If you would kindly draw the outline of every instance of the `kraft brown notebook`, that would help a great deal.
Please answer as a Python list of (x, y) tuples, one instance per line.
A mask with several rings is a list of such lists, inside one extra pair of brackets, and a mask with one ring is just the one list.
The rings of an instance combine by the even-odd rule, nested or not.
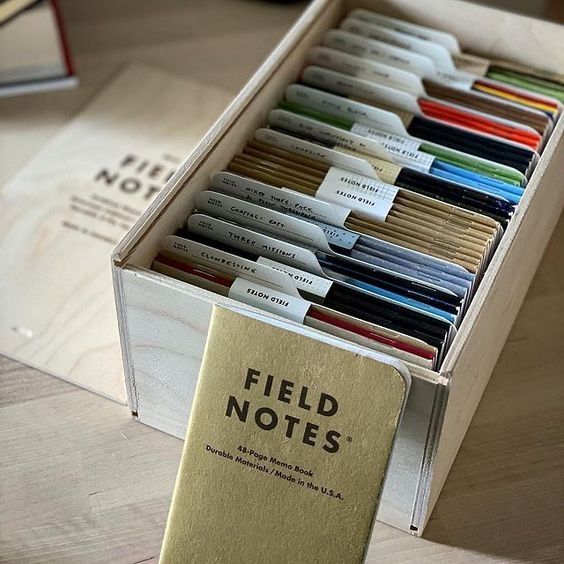
[(272, 318), (253, 318), (237, 311), (216, 307), (213, 314), (160, 560), (162, 564), (197, 562), (250, 563), (362, 563), (370, 536), (395, 433), (409, 386), (409, 375), (400, 362), (296, 325), (278, 326)]

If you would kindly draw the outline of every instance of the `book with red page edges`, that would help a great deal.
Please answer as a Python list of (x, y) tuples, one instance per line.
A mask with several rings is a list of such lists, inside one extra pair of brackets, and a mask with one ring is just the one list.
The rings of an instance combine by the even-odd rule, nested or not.
[(42, 0), (38, 2), (9, 1), (1, 4), (0, 17), (0, 97), (46, 91), (76, 86), (78, 82), (68, 40), (64, 28), (62, 13), (57, 0)]

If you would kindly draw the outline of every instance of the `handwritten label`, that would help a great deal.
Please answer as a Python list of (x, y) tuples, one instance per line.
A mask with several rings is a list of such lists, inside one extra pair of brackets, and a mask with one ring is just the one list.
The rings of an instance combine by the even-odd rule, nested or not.
[(424, 89), (420, 79), (412, 73), (397, 69), (383, 63), (377, 61), (373, 61), (336, 50), (329, 47), (317, 46), (310, 50), (308, 54), (308, 61), (312, 64), (319, 66), (324, 66), (343, 73), (373, 81), (380, 81), (389, 86), (410, 92), (415, 95), (420, 96), (424, 94)]
[(264, 284), (279, 291), (299, 297), (296, 286), (288, 275), (284, 274), (281, 269), (273, 269), (257, 261), (252, 261), (198, 242), (172, 235), (165, 237), (161, 245), (161, 251), (187, 261), (212, 267), (218, 270), (246, 278), (260, 284)]
[(276, 211), (268, 207), (262, 206), (217, 192), (205, 191), (198, 195), (197, 200), (198, 209), (219, 217), (234, 221), (240, 225), (272, 233), (283, 238), (292, 240), (313, 248), (327, 251), (331, 250), (323, 232), (318, 226), (297, 217)]
[(332, 225), (343, 226), (350, 213), (350, 209), (323, 202), (313, 197), (300, 194), (292, 190), (278, 188), (228, 172), (224, 172), (213, 175), (212, 186), (217, 190), (243, 198), (266, 207), (307, 219), (311, 219)]
[(411, 72), (420, 77), (424, 77), (433, 76), (436, 71), (435, 66), (431, 60), (426, 57), (395, 47), (385, 43), (364, 37), (360, 35), (343, 30), (338, 30), (330, 30), (324, 35), (323, 42), (324, 45), (336, 48), (355, 55), (382, 62), (406, 71)]
[(226, 243), (231, 246), (258, 256), (264, 256), (323, 275), (323, 272), (315, 255), (312, 250), (253, 231), (225, 221), (201, 214), (193, 214), (188, 220), (187, 224), (189, 231), (217, 241)]
[(334, 150), (318, 144), (291, 136), (271, 129), (261, 128), (255, 132), (255, 139), (273, 146), (331, 165), (338, 166), (358, 173), (367, 176), (375, 177), (373, 168), (369, 165), (365, 159), (361, 158), (357, 155), (344, 155)]
[(268, 119), (271, 126), (288, 130), (299, 135), (304, 135), (335, 146), (344, 146), (362, 153), (380, 158), (384, 160), (393, 160), (391, 155), (379, 142), (321, 122), (284, 110), (277, 109), (270, 111)]
[(361, 98), (378, 104), (382, 104), (417, 115), (421, 113), (416, 96), (407, 92), (401, 91), (366, 80), (353, 77), (321, 67), (311, 66), (303, 70), (302, 77), (305, 84), (330, 91), (340, 95)]

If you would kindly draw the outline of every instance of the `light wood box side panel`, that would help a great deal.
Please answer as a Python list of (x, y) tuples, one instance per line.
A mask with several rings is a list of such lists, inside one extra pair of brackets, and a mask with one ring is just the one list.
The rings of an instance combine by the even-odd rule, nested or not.
[(560, 119), (557, 135), (553, 140), (557, 145), (551, 157), (550, 163), (538, 179), (537, 189), (528, 206), (524, 211), (519, 225), (507, 251), (499, 256), (500, 266), (492, 271), (492, 279), (483, 280), (489, 286), (477, 308), (470, 330), (458, 344), (459, 348), (452, 360), (450, 371), (450, 391), (444, 421), (440, 432), (438, 451), (434, 462), (427, 518), (435, 503), (483, 393), (540, 261), (551, 234), (564, 206), (564, 140), (563, 136), (564, 120)]
[(195, 288), (193, 293), (188, 285), (152, 272), (126, 268), (120, 272), (124, 300), (123, 307), (127, 320), (129, 343), (128, 355), (131, 379), (128, 387), (135, 401), (137, 417), (145, 423), (176, 436), (184, 436), (186, 423), (194, 393), (211, 317), (213, 302), (206, 298), (206, 293)]

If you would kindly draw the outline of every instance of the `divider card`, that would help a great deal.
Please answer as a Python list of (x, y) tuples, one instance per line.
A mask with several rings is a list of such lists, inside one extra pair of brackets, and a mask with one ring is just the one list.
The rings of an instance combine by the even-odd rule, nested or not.
[[(453, 292), (443, 290), (436, 285), (422, 282), (414, 278), (368, 261), (369, 254), (364, 252), (367, 261), (360, 260), (353, 251), (347, 254), (340, 254), (335, 246), (331, 247), (323, 232), (317, 225), (234, 198), (213, 192), (202, 192), (197, 199), (198, 210), (224, 219), (236, 221), (239, 225), (272, 233), (278, 237), (294, 240), (299, 244), (312, 246), (321, 267), (327, 277), (392, 300), (441, 317), (453, 322), (457, 320), (460, 301)], [(316, 236), (311, 237), (312, 227), (317, 231)]]
[[(445, 146), (456, 151), (462, 151), (480, 159), (483, 167), (485, 161), (492, 161), (502, 166), (494, 167), (494, 176), (509, 177), (521, 183), (537, 162), (538, 156), (534, 151), (500, 139), (496, 139), (486, 134), (480, 134), (423, 117), (395, 110), (403, 118), (408, 134), (430, 142), (426, 147), (426, 152), (432, 155), (440, 154), (444, 156), (444, 151), (437, 151), (436, 146)], [(314, 67), (308, 67), (302, 76), (303, 81), (308, 85), (368, 105), (379, 105), (378, 101), (370, 98), (373, 84), (337, 73), (330, 75), (324, 72), (318, 74)], [(270, 113), (271, 125), (277, 128), (295, 131), (299, 126), (299, 134), (309, 136), (329, 136), (325, 129), (310, 123), (306, 125), (289, 122), (288, 118)], [(365, 146), (365, 152), (386, 160), (401, 160), (401, 155), (391, 156), (388, 150), (373, 144), (370, 148)], [(350, 136), (337, 137), (333, 134), (332, 142), (342, 144), (350, 148), (361, 149), (356, 142), (351, 140)], [(342, 127), (342, 123), (337, 121), (333, 126)], [(361, 90), (355, 90), (360, 83)]]
[(385, 148), (391, 145), (390, 152), (397, 146), (401, 149), (406, 141), (418, 151), (429, 154), (435, 157), (435, 164), (438, 160), (452, 167), (456, 167), (458, 176), (474, 174), (478, 180), (484, 182), (507, 184), (520, 188), (526, 181), (524, 175), (516, 170), (509, 167), (436, 144), (423, 141), (412, 136), (408, 133), (398, 115), (355, 100), (345, 96), (336, 95), (300, 84), (293, 84), (288, 87), (285, 93), (285, 100), (313, 108), (350, 121), (346, 126), (340, 122), (335, 122), (341, 127), (349, 128), (356, 123), (368, 125), (378, 132), (378, 139)]
[[(419, 195), (402, 193), (385, 222), (376, 221), (368, 215), (352, 212), (346, 222), (346, 226), (354, 231), (369, 235), (376, 233), (388, 233), (393, 242), (407, 238), (412, 242), (416, 250), (422, 250), (458, 264), (474, 272), (479, 268), (483, 251), (483, 246), (496, 233), (491, 227), (475, 225), (468, 215), (461, 223), (456, 216), (465, 217), (463, 211)], [(247, 160), (236, 157), (228, 167), (229, 171), (259, 180), (273, 183), (280, 187), (289, 182), (288, 177), (276, 177), (273, 170), (265, 174), (262, 170), (254, 168)], [(311, 190), (305, 187), (297, 181), (292, 188), (313, 196), (318, 185), (311, 182)], [(431, 208), (426, 206), (432, 202)]]
[(319, 200), (313, 197), (290, 190), (284, 191), (274, 186), (239, 175), (228, 172), (221, 172), (214, 175), (212, 179), (212, 187), (229, 193), (241, 198), (252, 200), (261, 205), (298, 216), (335, 226), (344, 226), (347, 218), (352, 213), (350, 209)]
[[(535, 81), (525, 77), (511, 81), (504, 72), (500, 73), (485, 71), (488, 76), (487, 80), (476, 80), (475, 76), (460, 70), (456, 64), (456, 57), (452, 56), (444, 46), (431, 40), (418, 38), (411, 34), (377, 23), (353, 17), (346, 18), (341, 24), (341, 28), (394, 46), (400, 49), (426, 56), (435, 66), (436, 77), (427, 77), (467, 89), (475, 89), (506, 100), (516, 101), (524, 106), (539, 109), (543, 109), (555, 117), (559, 111), (558, 94), (562, 94), (563, 90), (556, 85), (545, 89), (534, 87)], [(496, 74), (503, 80), (505, 79), (506, 84), (495, 82)], [(476, 58), (473, 58), (471, 65), (476, 64)], [(458, 55), (459, 62), (464, 59)], [(469, 84), (464, 80), (469, 78)]]
[[(322, 303), (328, 307), (395, 330), (406, 333), (442, 350), (453, 326), (451, 322), (441, 316), (422, 311), (412, 305), (381, 295), (376, 295), (360, 285), (355, 285), (353, 278), (346, 281), (335, 282)], [(187, 227), (189, 232), (231, 246), (248, 253), (273, 259), (324, 277), (326, 274), (315, 254), (310, 250), (304, 249), (295, 245), (213, 217), (201, 214), (192, 214), (188, 220)]]
[(461, 49), (457, 38), (453, 35), (446, 32), (394, 18), (363, 9), (354, 9), (347, 16), (387, 27), (393, 30), (421, 39), (431, 41), (443, 46), (451, 55), (456, 55), (461, 53)]
[[(286, 99), (290, 101), (279, 105), (295, 113), (317, 119), (323, 122), (338, 124), (341, 128), (364, 137), (378, 141), (389, 151), (398, 155), (405, 163), (406, 167), (425, 175), (411, 175), (410, 179), (405, 178), (409, 174), (401, 172), (404, 167), (375, 158), (369, 159), (376, 173), (384, 181), (398, 186), (398, 176), (403, 175), (399, 182), (403, 187), (426, 193), (430, 190), (429, 183), (435, 182), (434, 186), (444, 196), (447, 191), (452, 202), (465, 207), (465, 202), (473, 211), (481, 211), (505, 223), (513, 213), (513, 207), (519, 200), (523, 190), (510, 184), (475, 173), (419, 150), (423, 143), (419, 141), (395, 135), (364, 124), (372, 123), (369, 117), (371, 107), (366, 105), (299, 85), (291, 85), (286, 91)], [(360, 122), (355, 122), (349, 116), (353, 113), (358, 113)], [(417, 184), (416, 179), (427, 180), (426, 185)], [(442, 181), (434, 180), (428, 175), (443, 179)], [(460, 187), (460, 183), (472, 189), (470, 190)], [(337, 117), (340, 121), (334, 120), (332, 116)]]
[(275, 147), (284, 151), (288, 151), (307, 159), (311, 158), (355, 172), (368, 177), (379, 178), (376, 172), (366, 159), (353, 155), (343, 154), (305, 139), (297, 138), (291, 136), (275, 130), (265, 128), (261, 128), (255, 132), (254, 138), (259, 142), (268, 144), (273, 152)]
[(348, 17), (340, 23), (339, 27), (344, 30), (366, 36), (408, 51), (412, 51), (428, 57), (434, 64), (439, 72), (443, 71), (452, 74), (453, 79), (465, 79), (472, 80), (472, 75), (466, 75), (456, 69), (449, 51), (444, 46), (426, 39), (421, 39), (375, 23), (358, 20), (353, 17)]
[(424, 95), (425, 91), (422, 80), (416, 74), (376, 61), (367, 60), (338, 50), (323, 46), (315, 46), (308, 53), (308, 61), (311, 65), (326, 67), (340, 72), (375, 82), (381, 82), (388, 86), (411, 93), (416, 96)]
[(419, 98), (407, 92), (397, 90), (379, 83), (350, 76), (322, 67), (311, 66), (305, 68), (302, 74), (303, 83), (320, 88), (325, 88), (338, 94), (367, 100), (374, 104), (406, 113), (406, 120), (409, 115), (425, 117), (456, 127), (464, 131), (476, 132), (509, 144), (530, 149), (532, 153), (539, 148), (542, 140), (542, 135), (532, 128), (498, 117), (489, 116), (481, 112), (464, 108), (445, 102), (441, 102), (428, 98)]
[(267, 319), (258, 320), (237, 312), (215, 307), (213, 315), (160, 558), (162, 564), (185, 562), (296, 562), (358, 564), (364, 559), (394, 438), (410, 384), (409, 374), (401, 362), (357, 347), (315, 337), (311, 331), (296, 330)]
[[(431, 153), (432, 162), (427, 172), (433, 176), (471, 188), (476, 191), (496, 197), (497, 202), (482, 202), (503, 208), (505, 212), (512, 213), (512, 205), (505, 206), (501, 200), (505, 200), (510, 204), (517, 204), (524, 190), (519, 186), (521, 177), (516, 170), (517, 178), (506, 177), (503, 168), (495, 164), (467, 158), (464, 154), (429, 145), (421, 141), (373, 128), (371, 120), (359, 114), (358, 118), (364, 124), (368, 124), (370, 129), (365, 128), (367, 138), (372, 138), (382, 144), (387, 150), (408, 156), (415, 153)], [(377, 177), (387, 183), (397, 185), (398, 176), (404, 168), (425, 173), (416, 159), (407, 160), (405, 167), (389, 161), (334, 144), (322, 147), (320, 140), (312, 137), (297, 139), (276, 130), (260, 129), (255, 134), (256, 143), (265, 143), (277, 149), (268, 149), (274, 152), (285, 151), (333, 164), (349, 170), (359, 172), (365, 176)], [(308, 107), (316, 108), (320, 105), (316, 99), (317, 95), (323, 95), (327, 100), (322, 109), (338, 117), (351, 112), (364, 112), (364, 108), (372, 108), (366, 105), (316, 90), (316, 97), (309, 97), (309, 88), (299, 85), (293, 85), (287, 89), (287, 98), (296, 98), (298, 89), (300, 93), (300, 104), (283, 105), (299, 115), (309, 115), (323, 120), (327, 118), (315, 109), (315, 113), (308, 111)], [(353, 129), (350, 123), (339, 124), (341, 128)]]
[(453, 264), (416, 251), (410, 250), (392, 243), (357, 233), (347, 228), (341, 229), (351, 211), (347, 210), (334, 221), (326, 214), (326, 209), (337, 207), (293, 191), (281, 189), (235, 174), (225, 172), (214, 175), (212, 182), (212, 188), (233, 195), (285, 213), (290, 213), (319, 225), (323, 230), (330, 244), (350, 251), (352, 257), (357, 252), (370, 257), (370, 261), (384, 261), (380, 264), (391, 266), (395, 269), (407, 269), (409, 274), (436, 285), (443, 285), (461, 297), (465, 297), (472, 284), (473, 276), (466, 270)]
[(401, 190), (397, 192), (391, 207), (383, 223), (381, 218), (370, 209), (372, 202), (364, 202), (364, 193), (374, 190), (376, 198), (380, 190), (384, 195), (388, 185), (369, 179), (355, 177), (353, 173), (343, 171), (336, 174), (332, 168), (328, 171), (312, 170), (307, 173), (298, 170), (292, 161), (285, 162), (279, 157), (271, 159), (266, 155), (258, 157), (246, 148), (242, 154), (236, 155), (228, 166), (228, 170), (240, 174), (281, 187), (288, 186), (297, 191), (312, 196), (317, 196), (318, 191), (329, 176), (331, 181), (343, 186), (341, 197), (352, 195), (350, 199), (354, 206), (352, 221), (358, 216), (358, 220), (376, 227), (387, 229), (402, 229), (411, 223), (412, 232), (418, 232), (430, 242), (436, 244), (440, 240), (457, 251), (468, 256), (468, 263), (475, 259), (477, 268), (483, 256), (484, 248), (495, 234), (500, 225), (487, 217), (467, 211), (425, 196)]
[(387, 27), (409, 35), (443, 45), (451, 54), (457, 68), (475, 74), (487, 77), (519, 87), (526, 91), (536, 92), (557, 98), (560, 102), (564, 102), (564, 76), (528, 67), (517, 63), (499, 60), (491, 60), (472, 54), (461, 52), (460, 45), (455, 37), (442, 31), (406, 22), (363, 9), (357, 9), (350, 12), (349, 16), (357, 19)]
[(371, 61), (328, 47), (318, 46), (312, 48), (308, 54), (308, 62), (313, 65), (324, 67), (349, 75), (387, 86), (410, 93), (419, 99), (421, 105), (423, 100), (433, 98), (437, 101), (447, 102), (479, 112), (482, 117), (494, 116), (520, 124), (537, 132), (543, 138), (552, 131), (553, 122), (549, 116), (540, 110), (523, 106), (512, 101), (498, 98), (485, 93), (461, 89), (447, 84), (440, 84), (428, 79), (422, 79), (413, 73), (395, 68), (387, 64), (376, 61)]
[(237, 256), (201, 243), (176, 236), (166, 236), (161, 245), (160, 252), (166, 255), (170, 255), (192, 263), (196, 263), (217, 268), (224, 272), (243, 277), (287, 294), (299, 297), (298, 289), (293, 278), (274, 261), (265, 264), (261, 261), (253, 261), (246, 258)]
[(375, 40), (341, 29), (331, 29), (326, 32), (322, 39), (323, 45), (361, 57), (383, 63), (416, 75), (421, 78), (434, 78), (437, 71), (432, 61), (428, 58), (419, 54), (406, 51), (380, 41)]

